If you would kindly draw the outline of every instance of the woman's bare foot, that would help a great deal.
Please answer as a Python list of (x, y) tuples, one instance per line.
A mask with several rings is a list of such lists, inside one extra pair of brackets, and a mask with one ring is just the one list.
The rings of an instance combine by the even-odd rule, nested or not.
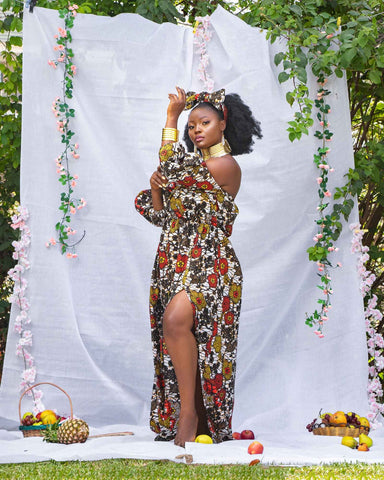
[(185, 442), (195, 441), (198, 422), (198, 417), (196, 412), (184, 414), (181, 412), (180, 414), (177, 433), (174, 441), (175, 445), (182, 446), (180, 447), (185, 447)]

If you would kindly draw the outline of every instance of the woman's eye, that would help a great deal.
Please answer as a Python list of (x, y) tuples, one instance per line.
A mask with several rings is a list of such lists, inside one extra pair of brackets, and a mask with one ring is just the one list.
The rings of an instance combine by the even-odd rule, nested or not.
[(192, 130), (193, 128), (192, 124), (191, 126), (190, 124), (188, 127), (189, 130)]
[(209, 121), (204, 121), (202, 122), (204, 126), (205, 125), (209, 124)]

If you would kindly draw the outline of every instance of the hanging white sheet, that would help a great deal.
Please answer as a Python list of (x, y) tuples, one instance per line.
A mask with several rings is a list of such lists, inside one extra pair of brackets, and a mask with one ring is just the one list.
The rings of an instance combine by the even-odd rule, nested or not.
[[(24, 16), (23, 117), (21, 200), (29, 210), (32, 241), (28, 276), (33, 338), (33, 354), (38, 372), (37, 380), (58, 383), (71, 395), (76, 415), (97, 427), (121, 423), (147, 427), (153, 374), (148, 311), (149, 279), (160, 231), (141, 218), (134, 209), (134, 196), (149, 185), (149, 177), (158, 164), (157, 154), (168, 101), (167, 95), (176, 85), (199, 91), (203, 87), (197, 76), (198, 54), (193, 51), (193, 34), (190, 28), (168, 24), (158, 25), (131, 13), (112, 18), (78, 14), (73, 31), (74, 62), (78, 68), (71, 104), (77, 113), (72, 125), (81, 157), (72, 163), (72, 172), (79, 175), (76, 191), (89, 205), (78, 213), (72, 223), (78, 231), (86, 230), (86, 236), (77, 249), (78, 260), (68, 260), (55, 249), (46, 249), (45, 242), (55, 234), (61, 186), (57, 180), (55, 159), (62, 149), (50, 103), (60, 94), (61, 70), (52, 70), (46, 62), (54, 57), (54, 35), (61, 24), (56, 11), (38, 8)], [(233, 430), (249, 428), (261, 433), (301, 432), (320, 410), (353, 410), (367, 414), (367, 357), (362, 301), (359, 291), (354, 257), (350, 253), (351, 235), (347, 227), (339, 241), (340, 250), (333, 258), (344, 266), (332, 272), (334, 293), (332, 313), (325, 327), (325, 338), (319, 340), (304, 323), (306, 313), (314, 310), (318, 296), (316, 266), (308, 262), (306, 252), (316, 231), (317, 175), (312, 158), (319, 144), (312, 132), (299, 142), (290, 143), (285, 129), (294, 112), (285, 101), (286, 84), (279, 84), (273, 58), (282, 45), (266, 42), (264, 33), (252, 28), (219, 7), (211, 18), (212, 39), (208, 44), (211, 71), (216, 87), (239, 93), (261, 123), (264, 138), (256, 142), (254, 153), (237, 158), (243, 171), (242, 187), (236, 200), (240, 210), (231, 239), (241, 262), (245, 278), (239, 342)], [(333, 78), (329, 81), (332, 137), (330, 161), (336, 169), (331, 179), (331, 190), (343, 183), (343, 176), (353, 163), (346, 79)], [(23, 364), (14, 351), (19, 336), (13, 331), (14, 311), (11, 318), (0, 398), (0, 427), (15, 427), (18, 423), (19, 385)], [(68, 414), (65, 396), (46, 386), (44, 400), (46, 406)], [(314, 78), (309, 79), (313, 96), (317, 90)], [(354, 209), (352, 222), (358, 217)]]

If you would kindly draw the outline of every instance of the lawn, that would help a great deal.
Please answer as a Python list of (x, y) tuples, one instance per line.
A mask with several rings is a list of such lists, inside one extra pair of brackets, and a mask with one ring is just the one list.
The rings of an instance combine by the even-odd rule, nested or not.
[(66, 479), (77, 480), (91, 479), (96, 480), (100, 479), (111, 480), (117, 479), (126, 480), (134, 479), (175, 480), (193, 479), (200, 480), (218, 480), (277, 479), (308, 479), (319, 480), (323, 479), (370, 480), (384, 479), (384, 464), (353, 464), (343, 463), (321, 466), (294, 467), (254, 465), (192, 465), (178, 464), (168, 461), (158, 461), (123, 459), (114, 459), (89, 462), (59, 462), (53, 461), (36, 463), (8, 464), (0, 465), (0, 480), (41, 480), (62, 480)]

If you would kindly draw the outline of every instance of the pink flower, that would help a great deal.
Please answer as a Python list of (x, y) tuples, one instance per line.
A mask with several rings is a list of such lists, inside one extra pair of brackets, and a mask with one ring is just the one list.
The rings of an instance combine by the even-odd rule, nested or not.
[(325, 37), (328, 39), (331, 39), (333, 37), (333, 33), (329, 34)]
[(54, 68), (58, 67), (57, 66), (57, 65), (54, 61), (50, 60), (49, 62), (48, 60), (48, 64)]
[(75, 65), (71, 65), (71, 70), (74, 76), (76, 74), (76, 70), (77, 70)]
[(78, 154), (77, 154), (73, 153), (73, 157), (76, 159), (77, 159), (81, 156)]
[(67, 34), (66, 30), (63, 29), (59, 27), (58, 29), (60, 36), (64, 38), (67, 37)]
[(71, 186), (74, 188), (76, 186), (76, 182), (74, 180), (71, 182)]
[(70, 212), (71, 214), (75, 214), (76, 213), (76, 209), (72, 206), (70, 208)]
[(324, 191), (324, 195), (327, 197), (331, 197), (332, 195), (330, 191), (326, 191), (325, 193)]
[(321, 184), (323, 180), (322, 177), (318, 177), (316, 180), (318, 184)]
[(341, 262), (337, 262), (337, 266), (340, 267), (342, 267), (342, 263)]

